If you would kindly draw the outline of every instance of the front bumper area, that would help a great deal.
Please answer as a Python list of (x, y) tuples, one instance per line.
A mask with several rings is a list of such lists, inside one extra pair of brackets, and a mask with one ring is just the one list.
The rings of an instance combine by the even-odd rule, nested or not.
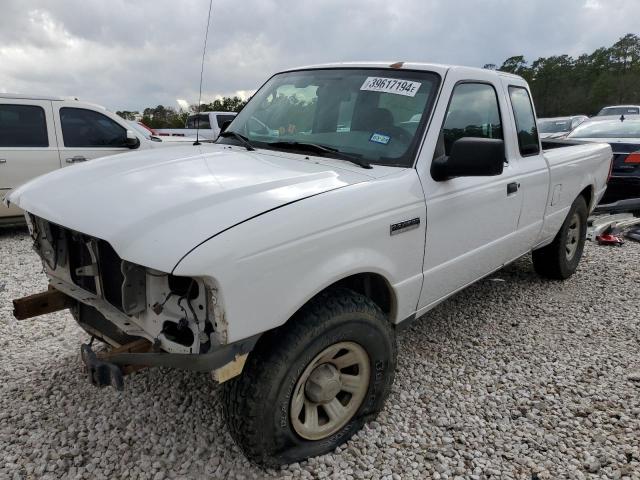
[(49, 279), (49, 291), (14, 300), (15, 318), (24, 319), (68, 308), (80, 326), (94, 338), (100, 339), (113, 348), (102, 351), (92, 352), (91, 343), (83, 346), (81, 352), (91, 383), (100, 386), (111, 385), (121, 389), (123, 376), (141, 368), (158, 366), (213, 373), (214, 380), (223, 382), (241, 373), (245, 361), (260, 335), (227, 344), (226, 324), (215, 281), (209, 278), (195, 278), (175, 276), (123, 260), (107, 242), (66, 228), (27, 214), (27, 220), (34, 242), (34, 249), (41, 257), (44, 269)]
[[(205, 353), (197, 354), (187, 354), (162, 352), (155, 348), (153, 343), (141, 338), (124, 345), (107, 350), (94, 352), (91, 347), (92, 342), (81, 346), (81, 356), (91, 384), (101, 387), (110, 385), (121, 391), (124, 387), (123, 376), (146, 367), (167, 367), (202, 372), (212, 372), (215, 380), (222, 382), (234, 377), (241, 372), (248, 354), (254, 347), (260, 335), (256, 335), (237, 342), (219, 346)], [(89, 293), (75, 289), (61, 281), (54, 282), (61, 290), (50, 286), (47, 291), (19, 299), (14, 300), (14, 315), (18, 321), (61, 310), (77, 308), (79, 300), (92, 304), (99, 305), (102, 300), (95, 298)], [(63, 289), (69, 292), (64, 294)], [(114, 317), (120, 314), (114, 313)]]

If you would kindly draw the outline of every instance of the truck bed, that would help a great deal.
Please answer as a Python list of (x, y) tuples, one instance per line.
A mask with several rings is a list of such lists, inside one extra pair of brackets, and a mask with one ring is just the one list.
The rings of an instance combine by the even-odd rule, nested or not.
[(564, 220), (574, 199), (579, 196), (585, 170), (592, 189), (590, 201), (588, 206), (590, 211), (594, 208), (604, 193), (612, 158), (612, 151), (610, 145), (606, 143), (590, 143), (561, 140), (543, 140), (542, 145), (549, 169), (550, 181), (549, 195), (545, 215), (543, 232), (544, 244), (551, 240)]

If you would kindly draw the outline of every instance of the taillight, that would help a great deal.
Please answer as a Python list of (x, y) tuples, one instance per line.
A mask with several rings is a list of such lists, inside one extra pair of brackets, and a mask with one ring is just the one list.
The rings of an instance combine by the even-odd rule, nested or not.
[(613, 162), (613, 155), (610, 160), (610, 165), (608, 174), (606, 183), (608, 184), (612, 176)]
[(631, 153), (625, 158), (624, 163), (635, 164), (640, 164), (640, 151)]

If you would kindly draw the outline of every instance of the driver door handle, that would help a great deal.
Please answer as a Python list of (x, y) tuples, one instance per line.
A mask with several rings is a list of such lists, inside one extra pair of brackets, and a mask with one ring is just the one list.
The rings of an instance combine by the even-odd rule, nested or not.
[(71, 158), (66, 158), (66, 162), (69, 163), (73, 163), (86, 161), (87, 160), (86, 157), (79, 155), (78, 155)]
[(517, 192), (520, 186), (520, 184), (516, 182), (512, 182), (507, 185), (507, 194), (509, 195), (513, 194)]

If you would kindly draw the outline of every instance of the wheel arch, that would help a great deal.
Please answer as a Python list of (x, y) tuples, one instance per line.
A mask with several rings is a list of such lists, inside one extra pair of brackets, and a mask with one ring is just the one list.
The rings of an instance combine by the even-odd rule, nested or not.
[(594, 186), (590, 184), (581, 190), (578, 196), (582, 196), (585, 200), (589, 213), (596, 206), (591, 204), (594, 200), (594, 194), (595, 190)]
[(261, 337), (267, 336), (272, 333), (293, 322), (295, 322), (299, 312), (307, 305), (319, 296), (334, 289), (342, 288), (346, 288), (363, 295), (369, 299), (379, 307), (385, 315), (391, 326), (396, 327), (395, 322), (398, 302), (396, 292), (386, 277), (379, 273), (368, 271), (349, 274), (320, 288), (309, 296), (284, 323), (262, 333)]

